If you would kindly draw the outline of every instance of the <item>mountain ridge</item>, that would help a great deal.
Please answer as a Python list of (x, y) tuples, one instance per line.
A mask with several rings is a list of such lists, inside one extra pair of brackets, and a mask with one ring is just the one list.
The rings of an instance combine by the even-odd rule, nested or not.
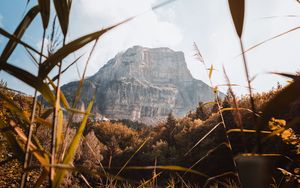
[[(96, 99), (93, 110), (111, 119), (129, 119), (135, 121), (142, 121), (150, 124), (158, 120), (163, 119), (171, 112), (176, 116), (183, 116), (189, 111), (197, 106), (199, 101), (205, 102), (214, 100), (214, 96), (210, 87), (200, 80), (193, 78), (186, 64), (183, 52), (175, 51), (165, 47), (157, 48), (147, 48), (139, 46), (134, 46), (125, 51), (117, 54), (114, 58), (110, 59), (96, 74), (87, 78), (83, 87), (82, 98), (82, 102), (87, 104), (92, 95), (93, 87), (96, 86)], [(78, 82), (72, 82), (63, 86), (62, 89), (67, 98), (73, 98), (73, 93), (75, 93)]]

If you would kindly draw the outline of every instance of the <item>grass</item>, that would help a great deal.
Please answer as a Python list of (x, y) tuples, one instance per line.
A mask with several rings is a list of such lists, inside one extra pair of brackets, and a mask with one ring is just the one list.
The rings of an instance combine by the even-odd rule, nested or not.
[[(246, 143), (250, 142), (252, 151), (241, 156), (246, 158), (255, 156), (266, 157), (283, 156), (274, 152), (266, 142), (270, 144), (284, 142), (297, 149), (295, 155), (299, 156), (300, 140), (297, 132), (287, 131), (293, 128), (297, 117), (293, 117), (289, 126), (280, 126), (280, 129), (268, 130), (272, 117), (281, 117), (293, 102), (300, 98), (299, 90), (300, 86), (299, 75), (276, 73), (293, 79), (290, 84), (277, 91), (270, 100), (264, 100), (263, 105), (257, 104), (260, 96), (253, 95), (245, 53), (262, 44), (298, 29), (298, 27), (264, 41), (244, 51), (242, 40), (245, 6), (243, 0), (234, 1), (229, 0), (229, 6), (235, 28), (240, 41), (244, 67), (249, 89), (249, 97), (242, 99), (237, 99), (231, 88), (231, 84), (224, 70), (231, 98), (229, 102), (234, 107), (223, 107), (224, 103), (218, 94), (218, 86), (213, 85), (214, 67), (212, 63), (208, 68), (198, 48), (194, 43), (197, 58), (205, 67), (216, 100), (205, 105), (216, 104), (219, 111), (200, 123), (187, 117), (158, 125), (151, 130), (147, 128), (136, 130), (129, 128), (115, 129), (112, 136), (107, 130), (99, 139), (105, 144), (94, 143), (103, 149), (104, 162), (107, 166), (100, 164), (101, 168), (92, 170), (86, 167), (77, 165), (76, 154), (84, 145), (84, 136), (90, 130), (103, 132), (105, 125), (101, 124), (89, 126), (88, 120), (92, 109), (95, 96), (91, 98), (87, 110), (82, 112), (76, 108), (85, 79), (85, 73), (96, 46), (104, 34), (132, 20), (135, 16), (95, 32), (87, 34), (72, 41), (66, 41), (66, 37), (69, 33), (69, 16), (72, 9), (72, 0), (38, 0), (36, 5), (28, 10), (12, 35), (1, 27), (0, 34), (9, 39), (0, 57), (0, 69), (15, 77), (35, 89), (35, 94), (31, 101), (27, 102), (26, 110), (18, 105), (22, 101), (15, 101), (14, 91), (9, 91), (2, 86), (0, 95), (2, 108), (0, 124), (1, 134), (23, 168), (20, 186), (25, 187), (34, 184), (38, 186), (45, 184), (55, 187), (63, 186), (70, 178), (70, 174), (79, 178), (81, 183), (90, 188), (92, 183), (97, 182), (108, 187), (131, 186), (146, 187), (150, 185), (164, 184), (168, 187), (194, 187), (188, 180), (196, 177), (202, 181), (202, 186), (219, 187), (238, 187), (241, 183), (239, 177), (240, 170), (234, 159), (236, 154), (233, 146), (238, 143), (232, 141), (234, 133), (243, 133), (237, 138), (242, 140), (242, 148), (249, 148)], [(93, 46), (89, 53), (76, 95), (71, 108), (60, 88), (60, 80), (66, 70), (77, 63), (81, 56), (67, 63), (67, 57), (93, 41)], [(15, 50), (17, 45), (23, 46), (38, 68), (38, 76), (7, 62)], [(24, 34), (39, 14), (42, 19), (43, 36), (41, 49), (37, 50), (29, 44), (21, 41)], [(281, 177), (285, 177), (290, 182), (299, 181), (299, 164), (296, 160), (289, 164), (294, 171), (280, 167)], [(209, 168), (202, 163), (206, 161), (218, 163), (216, 152), (227, 156), (227, 164), (217, 170)], [(143, 181), (136, 182), (136, 178), (126, 178), (126, 173), (141, 173), (137, 171), (144, 171)], [(78, 113), (85, 115), (82, 121), (74, 131), (73, 116)], [(55, 37), (56, 17), (64, 40), (60, 43)], [(51, 39), (48, 54), (44, 54), (46, 34), (50, 32)], [(44, 130), (52, 135), (50, 143), (41, 143), (41, 135), (46, 136)], [(51, 107), (43, 109), (38, 100), (38, 93)], [(31, 177), (32, 169), (38, 170), (35, 182), (27, 182), (27, 177)], [(170, 0), (154, 6), (151, 11), (174, 1)], [(58, 74), (51, 78), (49, 73), (53, 70), (58, 67)], [(230, 129), (229, 119), (233, 119), (232, 124), (239, 125), (234, 129)], [(15, 159), (2, 160), (0, 165), (5, 165)], [(66, 69), (62, 70), (62, 64), (70, 63)], [(263, 139), (263, 145), (261, 138), (264, 134), (272, 136)], [(256, 141), (253, 145), (253, 133), (256, 134)], [(214, 138), (214, 134), (222, 135), (222, 138)], [(207, 151), (206, 155), (201, 153), (201, 149)], [(200, 145), (209, 148), (199, 149)], [(271, 140), (279, 136), (280, 140)], [(55, 17), (51, 24), (50, 17)], [(221, 139), (216, 144), (214, 139)], [(65, 123), (65, 115), (69, 117)], [(284, 184), (281, 180), (277, 185)], [(242, 149), (238, 152), (249, 151)], [(117, 134), (120, 140), (115, 139)], [(191, 140), (186, 137), (193, 136)], [(185, 180), (187, 172), (189, 177)], [(208, 173), (202, 171), (204, 168)], [(276, 184), (278, 179), (274, 178)], [(149, 170), (154, 172), (149, 174)]]

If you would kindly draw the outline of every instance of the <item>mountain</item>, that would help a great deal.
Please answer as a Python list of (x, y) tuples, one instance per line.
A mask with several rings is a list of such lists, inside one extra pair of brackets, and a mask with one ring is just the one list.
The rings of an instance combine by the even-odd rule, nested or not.
[[(123, 52), (118, 54), (106, 64), (94, 75), (86, 79), (82, 92), (82, 102), (87, 105), (96, 89), (96, 98), (94, 106), (95, 111), (111, 119), (125, 119), (136, 120), (150, 123), (166, 117), (171, 112), (178, 117), (186, 115), (186, 113), (196, 107), (199, 101), (205, 102), (214, 100), (212, 90), (208, 85), (201, 81), (193, 78), (186, 64), (183, 52), (175, 51), (168, 48), (147, 48), (139, 46), (135, 46)], [(79, 82), (72, 82), (61, 87), (68, 99), (72, 99)]]

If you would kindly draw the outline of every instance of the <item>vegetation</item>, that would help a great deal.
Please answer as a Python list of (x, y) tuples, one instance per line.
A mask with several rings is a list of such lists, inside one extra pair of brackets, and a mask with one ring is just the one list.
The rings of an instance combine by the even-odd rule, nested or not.
[[(240, 39), (245, 71), (250, 94), (240, 99), (233, 94), (229, 79), (227, 79), (228, 93), (224, 100), (218, 97), (218, 88), (212, 84), (213, 65), (206, 71), (215, 95), (215, 101), (204, 104), (200, 102), (195, 112), (191, 112), (185, 117), (177, 119), (170, 113), (166, 121), (152, 127), (140, 126), (141, 124), (124, 120), (113, 122), (99, 122), (93, 123), (90, 119), (94, 98), (92, 94), (87, 110), (83, 112), (77, 109), (81, 91), (84, 84), (86, 68), (82, 75), (75, 97), (70, 105), (60, 89), (60, 79), (64, 72), (79, 59), (68, 62), (68, 56), (90, 43), (94, 42), (85, 66), (86, 67), (101, 36), (114, 28), (131, 20), (132, 18), (71, 41), (66, 41), (72, 0), (39, 0), (25, 15), (12, 35), (0, 27), (0, 33), (9, 39), (0, 57), (0, 69), (19, 79), (36, 90), (32, 98), (6, 88), (5, 82), (1, 81), (0, 97), (1, 163), (0, 182), (6, 186), (44, 186), (57, 187), (61, 186), (110, 187), (154, 187), (158, 186), (181, 187), (233, 187), (246, 186), (245, 182), (250, 182), (254, 185), (280, 187), (296, 187), (300, 179), (300, 167), (299, 160), (300, 148), (299, 125), (299, 94), (300, 82), (299, 75), (278, 74), (292, 79), (288, 85), (263, 94), (254, 94), (251, 89), (251, 81), (241, 39)], [(38, 76), (7, 62), (17, 45), (22, 45), (38, 67)], [(37, 50), (30, 45), (22, 41), (22, 36), (36, 16), (41, 14), (42, 20), (43, 36), (41, 49)], [(238, 37), (241, 38), (243, 29), (244, 1), (228, 1)], [(256, 173), (257, 168), (249, 169), (244, 166), (254, 166), (258, 164), (264, 165), (269, 170), (259, 177)], [(56, 20), (57, 18), (63, 37), (62, 44), (55, 39)], [(50, 42), (48, 54), (44, 54), (46, 34), (50, 34)], [(83, 114), (82, 122), (77, 123), (73, 122), (74, 114)], [(207, 67), (196, 44), (195, 48), (198, 59)], [(48, 108), (43, 107), (38, 95), (49, 104)], [(57, 71), (57, 76), (50, 77), (50, 71)], [(67, 68), (62, 71), (62, 64), (68, 64)], [(54, 14), (52, 24), (50, 20), (50, 14)], [(259, 179), (266, 176), (267, 181)], [(154, 6), (154, 9), (166, 4)]]

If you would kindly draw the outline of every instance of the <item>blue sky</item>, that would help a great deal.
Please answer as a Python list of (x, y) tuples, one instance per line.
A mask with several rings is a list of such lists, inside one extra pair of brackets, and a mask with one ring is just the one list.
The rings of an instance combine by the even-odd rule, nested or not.
[[(204, 68), (201, 63), (197, 62), (194, 57), (193, 42), (197, 43), (207, 65), (213, 64), (217, 70), (213, 75), (213, 81), (216, 85), (225, 83), (222, 68), (224, 64), (232, 83), (245, 86), (246, 82), (240, 57), (236, 57), (240, 52), (239, 44), (234, 30), (228, 9), (227, 0), (179, 0), (156, 11), (151, 11), (105, 35), (100, 41), (88, 69), (88, 75), (92, 75), (100, 69), (109, 59), (114, 57), (118, 52), (123, 51), (134, 45), (140, 45), (148, 47), (160, 47), (164, 46), (184, 52), (188, 67), (194, 77), (209, 83)], [(246, 49), (266, 39), (300, 25), (300, 4), (293, 0), (248, 0), (246, 4), (246, 14), (243, 40)], [(282, 78), (264, 73), (270, 71), (288, 72), (292, 73), (299, 69), (299, 58), (300, 30), (299, 30), (265, 44), (246, 54), (251, 75), (259, 74), (252, 84), (256, 92), (268, 91), (279, 81), (284, 84), (286, 80)], [(74, 0), (71, 14), (70, 29), (67, 40), (68, 41), (122, 20), (130, 16), (138, 14), (158, 3), (162, 0), (83, 0)], [(26, 0), (1, 0), (0, 13), (0, 26), (12, 33), (28, 8), (37, 3), (33, 0), (25, 11)], [(22, 39), (38, 49), (41, 42), (42, 29), (40, 23), (40, 16), (38, 16)], [(36, 74), (36, 69), (23, 48), (19, 47), (8, 61)], [(9, 87), (32, 94), (32, 90), (24, 84), (1, 71), (0, 77), (8, 82)], [(74, 66), (63, 77), (63, 83), (67, 83), (78, 79), (77, 71)], [(83, 49), (69, 57), (70, 60), (90, 50), (90, 44)], [(8, 40), (0, 36), (0, 53)], [(244, 94), (248, 91), (243, 87), (236, 87), (235, 91), (239, 94)], [(83, 67), (83, 63), (77, 63), (80, 71)], [(293, 18), (285, 15), (295, 15)], [(81, 60), (84, 62), (86, 55)]]

